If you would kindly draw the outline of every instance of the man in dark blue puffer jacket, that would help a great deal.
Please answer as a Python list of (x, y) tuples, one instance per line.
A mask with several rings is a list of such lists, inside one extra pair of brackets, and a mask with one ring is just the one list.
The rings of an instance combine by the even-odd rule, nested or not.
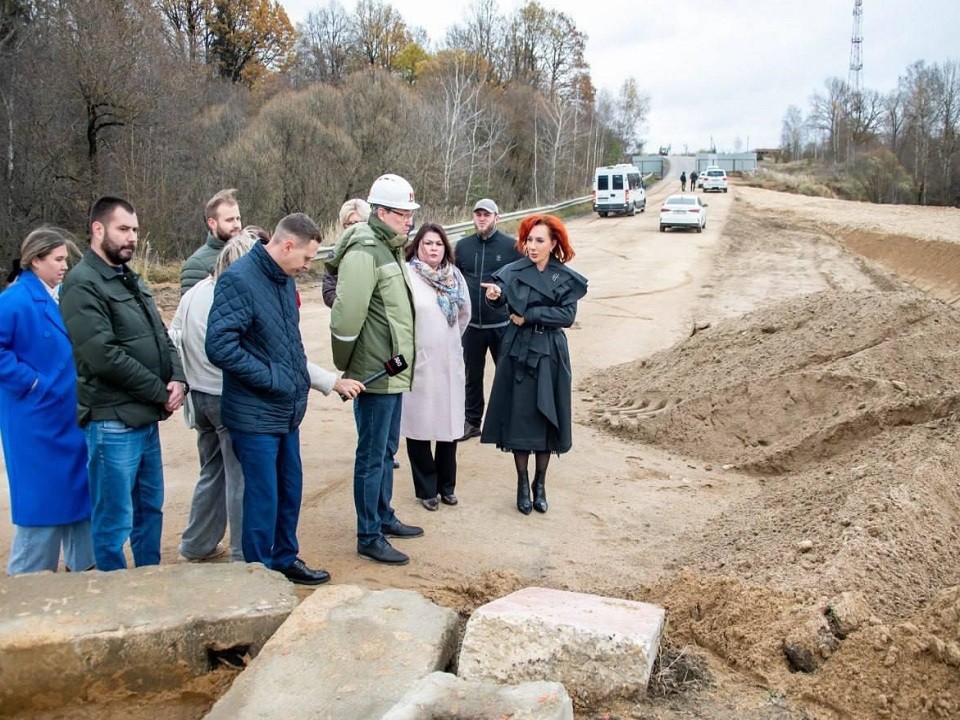
[[(299, 548), (296, 533), (302, 494), (302, 467), (299, 445), (299, 426), (305, 413), (310, 382), (300, 328), (294, 276), (311, 265), (322, 237), (320, 229), (306, 214), (296, 213), (282, 218), (268, 244), (259, 244), (218, 277), (208, 321), (205, 348), (209, 360), (224, 371), (220, 418), (229, 431), (244, 477), (242, 548), (246, 562), (260, 562), (298, 584), (318, 585), (331, 579), (327, 571), (310, 569), (298, 556)], [(342, 396), (353, 397), (364, 389), (360, 382), (340, 378), (333, 386)]]

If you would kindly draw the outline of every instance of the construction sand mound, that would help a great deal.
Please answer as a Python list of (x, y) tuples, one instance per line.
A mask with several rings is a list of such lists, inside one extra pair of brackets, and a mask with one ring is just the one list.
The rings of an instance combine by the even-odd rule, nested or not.
[(667, 606), (672, 640), (708, 648), (732, 667), (776, 691), (811, 702), (815, 717), (947, 718), (960, 716), (960, 347), (960, 312), (916, 292), (831, 291), (785, 301), (715, 325), (652, 357), (600, 372), (580, 386), (593, 402), (592, 422), (608, 431), (717, 465), (718, 479), (735, 467), (761, 475), (757, 495), (728, 509), (701, 532), (698, 552), (677, 564), (685, 569), (654, 587), (624, 592)]
[(846, 451), (886, 427), (918, 424), (948, 415), (960, 406), (960, 313), (917, 292), (832, 291), (799, 297), (721, 322), (658, 354), (597, 373), (580, 386), (594, 400), (593, 423), (628, 439), (658, 445), (692, 457), (765, 473), (776, 473), (804, 468), (811, 461)]

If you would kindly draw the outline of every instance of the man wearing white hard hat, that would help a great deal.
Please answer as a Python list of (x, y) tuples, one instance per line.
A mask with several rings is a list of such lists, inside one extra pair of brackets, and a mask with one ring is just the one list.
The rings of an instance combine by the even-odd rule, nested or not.
[[(371, 207), (370, 218), (347, 229), (337, 242), (333, 255), (325, 264), (338, 278), (338, 294), (332, 309), (330, 324), (334, 362), (345, 378), (363, 381), (367, 389), (353, 401), (358, 437), (354, 471), (354, 497), (357, 515), (358, 554), (377, 562), (399, 565), (408, 563), (409, 557), (392, 546), (386, 537), (407, 538), (423, 536), (423, 529), (400, 522), (391, 505), (393, 486), (393, 456), (398, 450), (402, 393), (411, 390), (415, 352), (412, 289), (404, 268), (402, 249), (413, 222), (413, 211), (419, 208), (411, 185), (400, 176), (386, 173), (373, 182), (367, 201)], [(383, 368), (386, 360), (401, 354), (412, 367), (367, 383), (367, 379)]]

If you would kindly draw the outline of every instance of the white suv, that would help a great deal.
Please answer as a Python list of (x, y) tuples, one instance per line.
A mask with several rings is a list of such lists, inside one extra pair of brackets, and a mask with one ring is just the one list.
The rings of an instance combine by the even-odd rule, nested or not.
[(728, 192), (728, 183), (726, 173), (722, 168), (712, 167), (706, 169), (700, 177), (702, 180), (702, 188), (704, 192), (713, 191), (717, 191)]

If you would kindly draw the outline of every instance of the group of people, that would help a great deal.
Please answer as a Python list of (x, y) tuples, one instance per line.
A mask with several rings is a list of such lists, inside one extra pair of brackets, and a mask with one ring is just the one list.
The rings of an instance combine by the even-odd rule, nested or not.
[[(550, 455), (571, 449), (571, 374), (564, 328), (572, 324), (587, 281), (565, 264), (575, 256), (563, 223), (551, 215), (533, 215), (521, 221), (517, 241), (496, 229), (500, 211), (491, 199), (477, 201), (472, 214), (476, 231), (453, 247), (442, 226), (427, 222), (408, 240), (419, 205), (407, 180), (389, 173), (375, 180), (366, 199), (345, 202), (339, 218), (343, 231), (324, 265), (323, 300), (330, 308), (331, 343), (337, 374), (307, 360), (299, 326), (300, 297), (294, 278), (314, 262), (321, 240), (320, 228), (305, 213), (288, 214), (271, 233), (242, 223), (235, 190), (220, 191), (205, 206), (207, 239), (182, 266), (180, 304), (167, 332), (148, 286), (128, 267), (137, 245), (138, 221), (134, 207), (124, 199), (106, 196), (94, 202), (89, 216), (90, 248), (68, 274), (68, 255), (76, 249), (68, 232), (45, 226), (27, 235), (0, 301), (0, 424), (15, 530), (8, 568), (10, 574), (58, 569), (61, 553), (67, 570), (126, 568), (124, 545), (129, 542), (135, 566), (159, 564), (164, 479), (157, 424), (182, 407), (188, 424), (196, 430), (200, 471), (179, 552), (190, 561), (216, 558), (229, 525), (231, 560), (262, 563), (298, 584), (318, 585), (331, 577), (300, 559), (297, 532), (303, 485), (299, 432), (310, 388), (352, 400), (357, 436), (353, 483), (358, 555), (386, 564), (405, 564), (410, 559), (388, 539), (422, 537), (423, 528), (401, 522), (392, 506), (395, 455), (404, 436), (416, 497), (428, 511), (457, 504), (457, 443), (476, 437), (514, 455), (519, 512), (547, 512), (546, 473)], [(493, 388), (484, 415), (483, 369), (488, 351), (496, 364)], [(532, 485), (528, 466), (531, 453), (536, 457)]]
[[(689, 181), (691, 191), (695, 191), (697, 180), (699, 176), (695, 170), (690, 172)], [(687, 175), (685, 171), (682, 171), (679, 177), (682, 192), (687, 190)]]

